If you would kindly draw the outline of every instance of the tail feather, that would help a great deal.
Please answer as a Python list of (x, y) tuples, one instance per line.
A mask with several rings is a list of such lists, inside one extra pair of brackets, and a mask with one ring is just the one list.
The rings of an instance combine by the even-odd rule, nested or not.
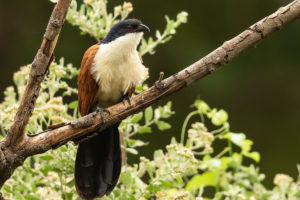
[(118, 124), (108, 127), (108, 128), (101, 132), (95, 137), (80, 144), (78, 148), (75, 165), (75, 178), (76, 188), (80, 196), (84, 199), (92, 199), (97, 197), (101, 197), (110, 193), (116, 185), (120, 175), (121, 169), (121, 155), (120, 142), (118, 128)]

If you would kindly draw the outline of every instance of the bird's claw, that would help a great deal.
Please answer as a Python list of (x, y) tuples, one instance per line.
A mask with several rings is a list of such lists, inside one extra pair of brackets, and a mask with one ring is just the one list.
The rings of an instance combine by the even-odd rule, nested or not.
[(106, 122), (106, 121), (103, 114), (105, 112), (109, 114), (110, 115), (111, 114), (109, 110), (105, 108), (100, 108), (102, 107), (98, 106), (97, 105), (96, 112), (99, 112), (101, 119), (102, 117), (103, 124), (107, 123)]
[(124, 98), (122, 102), (125, 107), (125, 102), (126, 100), (129, 104), (130, 106), (131, 104), (131, 98), (128, 96)]

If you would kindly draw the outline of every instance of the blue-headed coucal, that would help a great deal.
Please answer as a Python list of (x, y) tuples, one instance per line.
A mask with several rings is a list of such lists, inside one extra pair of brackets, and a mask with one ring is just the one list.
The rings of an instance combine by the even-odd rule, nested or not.
[[(128, 19), (118, 23), (112, 27), (105, 38), (98, 44), (91, 46), (85, 53), (83, 57), (78, 78), (78, 95), (79, 111), (82, 116), (94, 111), (98, 111), (103, 119), (103, 112), (107, 111), (105, 108), (121, 101), (125, 98), (130, 98), (135, 89), (136, 85), (140, 85), (147, 75), (147, 70), (143, 64), (137, 51), (137, 47), (142, 37), (143, 33), (149, 31), (149, 28), (136, 19)], [(90, 139), (79, 144), (75, 165), (75, 183), (78, 194), (84, 199), (91, 199), (109, 194), (116, 185), (121, 171), (121, 153), (118, 126), (120, 124), (115, 124), (98, 133), (97, 131), (97, 136)]]

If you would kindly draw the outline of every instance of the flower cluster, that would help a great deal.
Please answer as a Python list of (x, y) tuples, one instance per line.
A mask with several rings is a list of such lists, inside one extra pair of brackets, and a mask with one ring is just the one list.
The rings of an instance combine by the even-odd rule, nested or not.
[[(77, 89), (70, 87), (66, 80), (71, 79), (78, 74), (78, 70), (70, 64), (64, 66), (64, 59), (62, 58), (59, 63), (53, 62), (50, 66), (49, 73), (45, 80), (42, 84), (39, 96), (37, 99), (35, 109), (27, 127), (27, 132), (32, 133), (36, 133), (42, 131), (44, 127), (52, 124), (69, 121), (76, 117), (77, 109), (73, 111), (73, 115), (68, 114), (68, 104), (64, 103), (62, 96), (58, 96), (60, 92), (65, 96), (69, 96), (77, 93)], [(0, 105), (0, 123), (1, 133), (4, 135), (12, 123), (20, 101), (23, 95), (30, 71), (32, 65), (28, 65), (20, 68), (18, 72), (14, 73), (13, 79), (16, 86), (16, 90), (11, 86), (6, 89), (4, 101)]]

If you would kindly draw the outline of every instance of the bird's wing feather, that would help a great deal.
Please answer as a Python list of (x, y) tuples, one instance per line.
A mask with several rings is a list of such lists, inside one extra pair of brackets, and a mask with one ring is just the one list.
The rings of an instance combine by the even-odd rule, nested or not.
[(79, 74), (78, 79), (78, 101), (79, 109), (81, 116), (87, 115), (89, 111), (91, 106), (93, 103), (99, 87), (97, 83), (91, 73), (91, 67), (93, 63), (95, 55), (99, 49), (99, 45), (97, 44), (92, 46), (85, 52), (85, 53), (82, 60)]
[(138, 53), (141, 63), (143, 63), (143, 60), (141, 55), (138, 51)]

